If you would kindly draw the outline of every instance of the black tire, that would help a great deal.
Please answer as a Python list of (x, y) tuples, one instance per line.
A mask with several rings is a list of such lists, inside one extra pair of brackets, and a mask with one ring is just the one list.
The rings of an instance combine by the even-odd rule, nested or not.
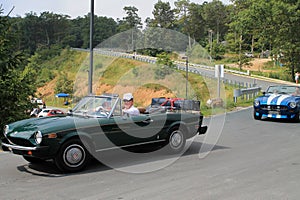
[(90, 152), (89, 154), (88, 148), (90, 148), (86, 145), (84, 145), (80, 139), (71, 139), (62, 144), (62, 145), (58, 153), (54, 159), (56, 165), (61, 171), (66, 172), (75, 172), (83, 170), (87, 165), (91, 159)]
[(293, 120), (293, 121), (297, 123), (300, 122), (300, 117), (299, 113), (298, 112)]
[(260, 113), (257, 117), (255, 112), (254, 110), (253, 116), (255, 120), (261, 120), (262, 117)]
[(31, 163), (35, 164), (44, 162), (45, 161), (39, 158), (32, 157), (28, 156), (24, 156), (23, 154), (23, 158), (30, 163)]
[(186, 142), (186, 138), (182, 130), (179, 129), (179, 127), (173, 127), (169, 132), (168, 145), (167, 143), (168, 151), (171, 153), (176, 154), (182, 152), (185, 146)]

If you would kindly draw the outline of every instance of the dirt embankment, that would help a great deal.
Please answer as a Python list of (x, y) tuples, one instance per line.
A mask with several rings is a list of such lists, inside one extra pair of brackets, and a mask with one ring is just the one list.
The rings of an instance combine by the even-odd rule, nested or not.
[[(157, 90), (146, 88), (142, 88), (142, 87), (137, 90), (134, 90), (134, 88), (121, 86), (114, 87), (109, 85), (103, 84), (102, 84), (92, 89), (96, 93), (94, 94), (111, 93), (117, 93), (122, 96), (123, 94), (119, 92), (121, 91), (125, 91), (134, 93), (135, 99), (135, 104), (139, 106), (143, 106), (148, 105), (152, 102), (150, 102), (153, 97), (174, 97), (174, 94), (171, 93), (165, 90)], [(54, 90), (56, 83), (56, 79), (54, 79), (45, 85), (45, 86), (38, 88), (37, 93), (38, 96), (44, 99), (50, 99), (54, 97), (55, 95)], [(251, 65), (243, 67), (244, 70), (257, 71), (267, 71), (269, 70), (264, 70), (263, 67), (266, 63), (270, 61), (272, 59), (260, 59), (256, 58), (251, 61)], [(237, 68), (238, 70), (239, 66), (236, 64), (227, 64), (228, 66)], [(123, 88), (118, 88), (121, 87)]]
[[(249, 62), (251, 64), (246, 66), (245, 67), (244, 65), (242, 69), (246, 70), (255, 71), (267, 72), (271, 70), (269, 70), (263, 69), (263, 66), (268, 62), (272, 60), (268, 58), (255, 58)], [(235, 68), (239, 68), (238, 64), (227, 64), (227, 66)]]

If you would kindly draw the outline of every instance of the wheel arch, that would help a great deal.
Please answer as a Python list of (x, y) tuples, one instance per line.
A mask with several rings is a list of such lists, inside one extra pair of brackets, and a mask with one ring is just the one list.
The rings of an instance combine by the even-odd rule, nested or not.
[(187, 134), (188, 130), (186, 123), (185, 123), (181, 121), (177, 121), (179, 122), (175, 122), (171, 124), (167, 130), (168, 133), (173, 129), (176, 127), (182, 131), (183, 131), (184, 134)]
[(69, 133), (61, 139), (60, 144), (61, 145), (70, 140), (75, 139), (80, 139), (83, 143), (87, 143), (88, 146), (90, 151), (92, 151), (89, 153), (93, 153), (95, 150), (95, 144), (92, 139), (90, 135), (84, 132), (76, 132), (74, 131)]

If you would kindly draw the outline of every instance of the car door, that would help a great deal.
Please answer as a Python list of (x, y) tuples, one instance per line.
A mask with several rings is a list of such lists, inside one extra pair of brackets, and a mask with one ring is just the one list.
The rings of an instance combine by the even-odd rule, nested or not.
[(157, 136), (161, 130), (161, 122), (153, 120), (149, 115), (140, 115), (138, 116), (133, 116), (129, 117), (125, 116), (121, 116), (113, 117), (104, 123), (102, 121), (101, 127), (106, 130), (105, 134), (105, 138), (102, 138), (103, 142), (105, 140), (109, 143), (105, 145), (107, 145), (113, 148), (113, 146), (120, 147), (129, 146), (137, 144), (142, 144), (154, 142), (157, 142), (161, 139)]

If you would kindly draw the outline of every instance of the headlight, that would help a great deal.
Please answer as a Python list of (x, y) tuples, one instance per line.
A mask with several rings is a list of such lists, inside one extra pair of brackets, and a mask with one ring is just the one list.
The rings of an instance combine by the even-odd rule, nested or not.
[(4, 136), (6, 136), (9, 130), (9, 126), (7, 125), (4, 126), (4, 132), (3, 130)]
[(293, 109), (296, 108), (297, 105), (296, 102), (290, 102), (289, 106), (291, 106), (289, 107)]
[(41, 144), (42, 140), (42, 133), (39, 131), (37, 131), (34, 136), (34, 138), (37, 144)]
[(260, 105), (260, 102), (257, 100), (254, 101), (254, 106), (256, 106), (256, 107)]

